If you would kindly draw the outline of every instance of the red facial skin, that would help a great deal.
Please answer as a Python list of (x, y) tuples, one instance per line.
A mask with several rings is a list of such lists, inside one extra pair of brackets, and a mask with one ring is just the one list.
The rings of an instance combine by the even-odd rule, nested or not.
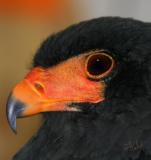
[(68, 104), (74, 103), (87, 102), (92, 103), (96, 103), (100, 102), (104, 100), (104, 96), (105, 84), (103, 81), (93, 81), (89, 79), (86, 70), (85, 65), (86, 59), (90, 53), (84, 54), (69, 59), (61, 63), (50, 68), (45, 69), (39, 67), (33, 68), (31, 72), (27, 74), (24, 80), (17, 84), (12, 93), (14, 98), (22, 102), (26, 105), (25, 109), (22, 113), (22, 116), (27, 116), (39, 113), (39, 112), (54, 111), (79, 111), (76, 108), (68, 107)]

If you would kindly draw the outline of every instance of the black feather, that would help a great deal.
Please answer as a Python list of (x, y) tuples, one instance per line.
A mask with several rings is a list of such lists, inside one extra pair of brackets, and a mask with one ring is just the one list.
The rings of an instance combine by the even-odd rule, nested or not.
[(44, 42), (35, 56), (33, 62), (33, 66), (41, 66), (46, 68), (57, 64), (69, 58), (88, 51), (98, 49), (106, 49), (116, 57), (118, 63), (116, 75), (109, 78), (106, 82), (108, 86), (105, 93), (106, 99), (103, 103), (93, 104), (88, 103), (72, 104), (73, 106), (77, 106), (83, 108), (83, 112), (79, 113), (55, 112), (44, 114), (45, 119), (44, 123), (37, 133), (15, 156), (13, 160), (151, 160), (151, 66), (151, 24), (138, 21), (132, 19), (107, 17), (83, 22), (72, 26), (63, 31), (53, 35), (46, 40)]

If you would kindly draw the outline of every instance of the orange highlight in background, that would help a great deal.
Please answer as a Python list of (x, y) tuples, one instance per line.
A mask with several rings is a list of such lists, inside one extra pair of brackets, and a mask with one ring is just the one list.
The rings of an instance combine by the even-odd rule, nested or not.
[(54, 18), (59, 18), (63, 16), (65, 12), (66, 14), (68, 9), (70, 10), (70, 6), (72, 1), (70, 0), (0, 0), (0, 15), (9, 16), (17, 16), (21, 17), (23, 16), (28, 17), (41, 18), (45, 18), (49, 17)]

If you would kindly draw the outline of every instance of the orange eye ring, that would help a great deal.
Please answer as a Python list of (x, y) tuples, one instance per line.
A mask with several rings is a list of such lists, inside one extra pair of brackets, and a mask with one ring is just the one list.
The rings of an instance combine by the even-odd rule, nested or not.
[(89, 55), (86, 60), (85, 65), (86, 73), (89, 78), (96, 80), (100, 79), (106, 76), (111, 72), (114, 67), (115, 63), (114, 59), (109, 55), (108, 55), (106, 51), (96, 51), (98, 52), (94, 52), (94, 53)]

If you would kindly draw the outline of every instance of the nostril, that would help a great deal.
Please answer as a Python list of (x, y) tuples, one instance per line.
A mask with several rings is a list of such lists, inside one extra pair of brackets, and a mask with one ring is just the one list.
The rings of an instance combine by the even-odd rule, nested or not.
[(40, 91), (44, 91), (44, 86), (39, 82), (35, 82), (34, 85), (36, 89), (36, 90)]

